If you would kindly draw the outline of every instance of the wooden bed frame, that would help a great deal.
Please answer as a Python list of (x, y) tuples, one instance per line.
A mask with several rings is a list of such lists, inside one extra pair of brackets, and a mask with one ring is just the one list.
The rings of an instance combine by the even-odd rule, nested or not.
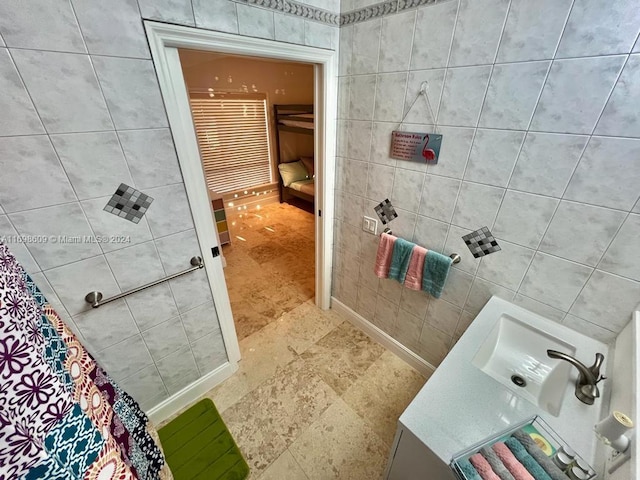
[[(301, 105), (297, 104), (289, 105), (274, 105), (275, 119), (277, 131), (276, 140), (277, 164), (286, 163), (282, 161), (281, 155), (280, 136), (280, 132), (289, 132), (306, 135), (314, 135), (314, 129), (285, 125), (280, 122), (283, 120), (289, 119), (301, 122), (314, 123), (314, 118), (301, 118), (296, 115), (303, 114), (314, 114), (314, 105)], [(314, 196), (298, 191), (288, 187), (284, 187), (281, 176), (278, 171), (278, 180), (280, 204), (292, 196), (313, 203), (315, 200)]]

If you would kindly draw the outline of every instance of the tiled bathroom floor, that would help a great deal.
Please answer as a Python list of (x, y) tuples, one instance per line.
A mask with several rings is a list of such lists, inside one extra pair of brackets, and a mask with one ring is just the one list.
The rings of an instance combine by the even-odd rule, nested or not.
[(288, 204), (268, 204), (259, 210), (239, 212), (228, 211), (228, 221), (232, 243), (222, 247), (226, 261), (225, 276), (238, 337), (242, 339), (255, 332), (301, 303), (314, 296), (314, 215)]
[(314, 236), (313, 215), (288, 204), (270, 204), (254, 212), (228, 215), (232, 243), (222, 249), (227, 261), (225, 274), (241, 350), (242, 359), (235, 374), (206, 395), (213, 400), (243, 453), (251, 469), (250, 480), (378, 479), (383, 473), (394, 436), (398, 417), (425, 382), (425, 378), (393, 354), (358, 330), (334, 311), (322, 311), (314, 305)]
[(240, 341), (242, 359), (237, 373), (207, 394), (216, 404), (251, 468), (251, 480), (378, 479), (384, 471), (399, 416), (426, 380), (406, 363), (359, 331), (333, 311), (322, 312), (309, 300)]

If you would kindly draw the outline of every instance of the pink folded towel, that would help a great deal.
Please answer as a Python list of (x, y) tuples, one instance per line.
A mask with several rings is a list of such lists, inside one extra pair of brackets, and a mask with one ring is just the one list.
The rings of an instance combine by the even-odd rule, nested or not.
[(376, 261), (374, 271), (377, 277), (382, 278), (388, 278), (394, 246), (397, 237), (382, 232), (380, 239), (376, 257)]
[(427, 251), (426, 249), (417, 245), (413, 249), (404, 284), (407, 288), (418, 291), (422, 289), (422, 283), (424, 264)]
[(520, 462), (516, 458), (507, 446), (502, 442), (497, 442), (492, 447), (493, 450), (516, 480), (535, 480), (534, 478)]
[(484, 480), (500, 480), (500, 479), (493, 470), (489, 463), (487, 461), (480, 453), (476, 453), (469, 458), (470, 463), (472, 464), (482, 478)]

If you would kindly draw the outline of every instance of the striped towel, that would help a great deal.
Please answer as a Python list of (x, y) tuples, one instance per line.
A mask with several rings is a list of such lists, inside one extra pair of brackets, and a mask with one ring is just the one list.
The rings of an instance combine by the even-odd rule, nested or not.
[(490, 465), (486, 460), (480, 453), (476, 453), (469, 458), (470, 463), (472, 464), (483, 480), (500, 480), (500, 477), (497, 476)]
[(515, 480), (535, 480), (527, 470), (516, 458), (506, 445), (502, 442), (496, 442), (492, 447), (493, 450), (509, 471), (513, 476)]
[(553, 480), (566, 480), (567, 476), (542, 450), (531, 437), (532, 436), (521, 430), (514, 433), (513, 436), (519, 440), (528, 452), (542, 467)]
[(481, 450), (481, 453), (490, 465), (493, 470), (498, 476), (502, 480), (515, 480), (514, 478), (502, 462), (491, 448), (486, 447)]
[(506, 446), (508, 447), (520, 463), (524, 465), (527, 470), (535, 480), (552, 480), (551, 478), (542, 467), (526, 450), (524, 446), (519, 441), (519, 440), (512, 436), (505, 441)]

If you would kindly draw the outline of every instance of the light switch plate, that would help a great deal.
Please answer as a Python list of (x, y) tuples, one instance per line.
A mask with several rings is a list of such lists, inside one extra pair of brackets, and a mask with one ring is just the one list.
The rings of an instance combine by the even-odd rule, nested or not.
[(370, 217), (364, 216), (363, 221), (363, 230), (371, 234), (375, 235), (377, 234), (377, 230), (378, 222), (376, 219)]

